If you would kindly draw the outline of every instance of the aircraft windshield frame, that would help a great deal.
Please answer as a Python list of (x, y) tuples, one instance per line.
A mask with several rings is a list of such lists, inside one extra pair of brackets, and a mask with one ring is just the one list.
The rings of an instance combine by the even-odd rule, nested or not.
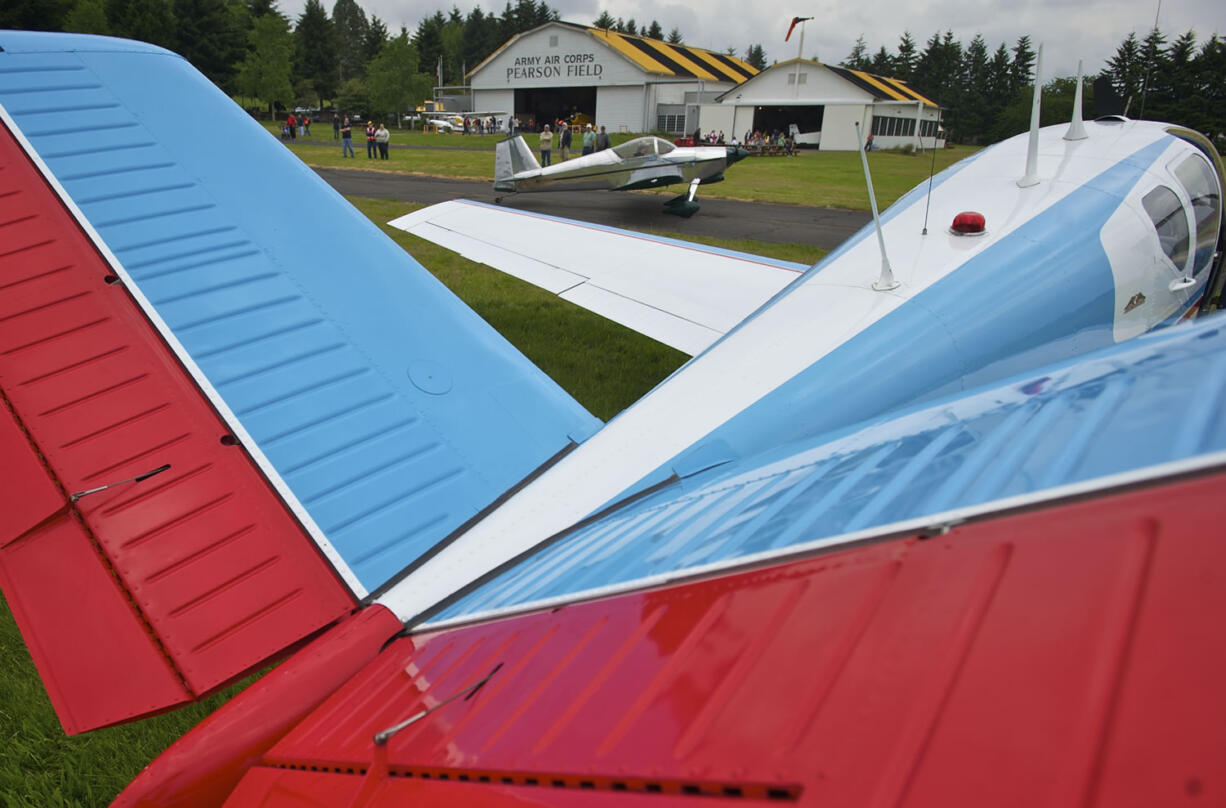
[(636, 157), (666, 154), (675, 148), (671, 143), (658, 137), (650, 136), (643, 136), (625, 142), (613, 148), (614, 153), (621, 159), (628, 159)]

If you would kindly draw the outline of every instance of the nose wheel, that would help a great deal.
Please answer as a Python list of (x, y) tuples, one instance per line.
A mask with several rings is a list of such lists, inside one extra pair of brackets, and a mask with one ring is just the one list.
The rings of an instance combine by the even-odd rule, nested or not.
[(684, 218), (689, 218), (701, 208), (695, 200), (697, 188), (700, 183), (698, 178), (691, 181), (688, 193), (680, 195), (664, 203), (664, 212)]

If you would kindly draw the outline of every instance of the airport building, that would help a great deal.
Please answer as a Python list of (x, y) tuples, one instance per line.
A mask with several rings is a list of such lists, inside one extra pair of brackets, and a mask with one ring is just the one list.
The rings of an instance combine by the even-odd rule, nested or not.
[(517, 117), (523, 125), (574, 118), (606, 126), (608, 131), (685, 133), (698, 127), (699, 107), (757, 75), (757, 70), (739, 58), (704, 49), (556, 20), (513, 37), (468, 74), (473, 110), (505, 113)]
[(944, 134), (939, 125), (940, 105), (913, 90), (903, 81), (799, 58), (777, 63), (716, 97), (715, 103), (702, 103), (698, 125), (705, 131), (723, 131), (728, 138), (743, 138), (748, 131), (787, 132), (793, 124), (799, 132), (796, 142), (826, 150), (854, 150), (859, 146), (854, 124), (859, 121), (865, 138), (871, 131), (874, 148), (894, 148), (909, 144), (917, 148), (944, 147)]

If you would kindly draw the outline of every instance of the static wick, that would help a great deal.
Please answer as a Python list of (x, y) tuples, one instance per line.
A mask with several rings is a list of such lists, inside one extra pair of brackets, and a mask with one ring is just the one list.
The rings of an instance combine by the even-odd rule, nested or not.
[(74, 503), (86, 496), (104, 491), (119, 486), (139, 482), (166, 471), (172, 467), (169, 463), (152, 470), (128, 479), (71, 494), (69, 500)]
[(879, 291), (887, 291), (897, 288), (900, 284), (894, 277), (887, 255), (884, 240), (882, 225), (880, 219), (865, 148), (859, 121), (855, 121), (855, 126), (870, 202), (882, 259), (881, 275), (878, 280), (872, 283), (872, 289)]
[(433, 712), (462, 697), (467, 700), (473, 697), (494, 675), (504, 665), (500, 662), (483, 678), (471, 686), (456, 693), (432, 707), (421, 711), (393, 726), (376, 733), (373, 737), (373, 741), (376, 746), (383, 746), (395, 735), (404, 729), (429, 715)]

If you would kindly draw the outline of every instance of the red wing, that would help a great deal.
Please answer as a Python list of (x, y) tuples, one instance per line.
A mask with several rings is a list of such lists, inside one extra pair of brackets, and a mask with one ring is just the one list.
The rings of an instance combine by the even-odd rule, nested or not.
[[(0, 127), (0, 388), (6, 408), (0, 413), (0, 481), (5, 533), (0, 536), (0, 582), (66, 731), (74, 733), (159, 711), (199, 697), (248, 672), (275, 653), (336, 620), (354, 606), (352, 598), (178, 362), (70, 214), (6, 128)], [(166, 470), (138, 484), (122, 485), (71, 501), (70, 496), (169, 465)]]

